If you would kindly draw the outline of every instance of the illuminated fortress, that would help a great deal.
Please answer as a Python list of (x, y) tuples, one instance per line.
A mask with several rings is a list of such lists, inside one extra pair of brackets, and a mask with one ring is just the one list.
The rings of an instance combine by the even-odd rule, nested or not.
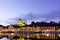
[(42, 26), (36, 25), (33, 24), (33, 23), (29, 25), (27, 25), (27, 22), (23, 22), (20, 18), (18, 22), (18, 23), (14, 25), (9, 25), (9, 27), (4, 27), (6, 28), (0, 27), (0, 32), (8, 32), (9, 31), (16, 32), (20, 31), (25, 32), (23, 31), (28, 32), (48, 32), (48, 31), (53, 33), (54, 31), (55, 33), (56, 27), (56, 26), (51, 25), (53, 26), (47, 25), (49, 26), (43, 25), (45, 26), (40, 25)]
[[(8, 27), (4, 27), (2, 25), (0, 25), (0, 33), (27, 33), (27, 34), (34, 33), (35, 34), (35, 33), (41, 33), (39, 34), (40, 36), (38, 36), (37, 34), (36, 35), (38, 36), (38, 39), (39, 37), (43, 39), (43, 38), (54, 39), (56, 38), (56, 35), (55, 34), (56, 32), (60, 32), (60, 26), (59, 25), (54, 25), (56, 23), (52, 22), (48, 24), (48, 23), (47, 24), (45, 23), (45, 24), (42, 21), (41, 24), (38, 21), (37, 24), (33, 22), (30, 25), (27, 25), (27, 22), (24, 22), (20, 18), (17, 24), (14, 24), (14, 25), (11, 24), (11, 25), (8, 26)], [(60, 36), (60, 34), (57, 35)], [(34, 37), (36, 37), (35, 35)], [(31, 36), (28, 36), (31, 37)], [(43, 24), (44, 24), (44, 25)], [(52, 24), (52, 25), (51, 25)], [(41, 35), (40, 35), (41, 34)], [(40, 37), (41, 36), (41, 37)]]

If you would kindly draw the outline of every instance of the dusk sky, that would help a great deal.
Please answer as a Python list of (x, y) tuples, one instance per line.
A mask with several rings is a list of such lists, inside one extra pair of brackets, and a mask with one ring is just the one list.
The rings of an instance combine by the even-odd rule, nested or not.
[(21, 19), (29, 22), (34, 21), (48, 21), (46, 22), (51, 21), (55, 21), (56, 22), (60, 21), (60, 0), (0, 0), (0, 24), (3, 24), (4, 25), (16, 23), (18, 20), (18, 19), (22, 18)]

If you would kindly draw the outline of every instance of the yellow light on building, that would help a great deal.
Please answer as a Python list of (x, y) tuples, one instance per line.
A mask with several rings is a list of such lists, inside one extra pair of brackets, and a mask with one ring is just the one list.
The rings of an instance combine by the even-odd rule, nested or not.
[(1, 30), (4, 31), (9, 31), (7, 29), (3, 29), (5, 30)]
[(45, 31), (50, 31), (48, 29)]
[(21, 21), (23, 20), (19, 20), (17, 24), (19, 26), (24, 26), (28, 23)]
[(19, 40), (25, 40), (25, 38), (18, 38), (20, 39), (16, 39)]
[(14, 35), (14, 33), (11, 33), (11, 35)]
[(47, 38), (49, 35), (50, 34), (46, 34)]
[(29, 36), (26, 37), (29, 38)]
[(60, 33), (58, 36), (60, 37)]

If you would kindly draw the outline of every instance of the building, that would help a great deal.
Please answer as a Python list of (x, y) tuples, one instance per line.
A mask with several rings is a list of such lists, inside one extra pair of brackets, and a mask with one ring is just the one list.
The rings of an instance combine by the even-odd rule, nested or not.
[(21, 27), (26, 25), (27, 23), (22, 21), (20, 18), (17, 24), (18, 26), (22, 26)]

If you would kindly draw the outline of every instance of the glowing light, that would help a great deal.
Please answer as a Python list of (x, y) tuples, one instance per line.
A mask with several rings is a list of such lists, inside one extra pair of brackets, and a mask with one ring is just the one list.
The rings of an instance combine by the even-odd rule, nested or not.
[(45, 31), (50, 31), (48, 29)]
[(48, 36), (49, 36), (49, 34), (45, 34)]
[(26, 24), (26, 22), (24, 22), (21, 20), (19, 20), (17, 24), (17, 25), (21, 26), (25, 26)]
[(7, 31), (9, 30), (4, 30)]
[(29, 38), (29, 36), (26, 37)]
[(60, 38), (60, 33), (59, 36)]
[(19, 40), (25, 40), (25, 38), (18, 38), (20, 39), (16, 39)]
[(14, 33), (11, 33), (11, 35), (14, 35)]

